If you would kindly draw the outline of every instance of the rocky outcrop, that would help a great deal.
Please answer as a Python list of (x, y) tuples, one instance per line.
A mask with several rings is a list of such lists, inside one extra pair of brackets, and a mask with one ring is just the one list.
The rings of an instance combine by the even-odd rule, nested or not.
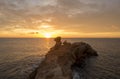
[[(55, 49), (54, 48), (54, 47), (50, 50), (46, 56), (44, 61), (40, 64), (39, 68), (37, 68), (35, 72), (32, 73), (30, 77), (32, 78), (30, 79), (80, 79), (79, 75), (76, 76), (76, 72), (74, 72), (74, 67), (77, 66), (78, 68), (82, 66), (83, 62), (84, 62), (86, 57), (93, 56), (97, 56), (97, 52), (88, 44), (83, 42), (77, 42), (72, 44), (67, 42), (65, 42), (64, 45), (60, 45), (59, 48)], [(78, 71), (77, 73), (79, 73)]]

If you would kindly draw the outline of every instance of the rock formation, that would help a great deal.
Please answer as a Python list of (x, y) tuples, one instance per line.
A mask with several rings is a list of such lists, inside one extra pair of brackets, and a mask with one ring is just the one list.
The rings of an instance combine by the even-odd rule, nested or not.
[(54, 47), (52, 49), (54, 50), (59, 49), (62, 44), (61, 39), (61, 37), (56, 37), (54, 40), (56, 43)]
[(44, 61), (40, 64), (39, 68), (37, 68), (35, 72), (33, 72), (30, 76), (31, 79), (79, 79), (79, 77), (77, 77), (74, 71), (74, 67), (77, 66), (78, 68), (82, 66), (82, 64), (86, 57), (93, 56), (97, 56), (97, 52), (88, 44), (83, 42), (77, 42), (72, 44), (67, 42), (64, 42), (63, 46), (61, 43), (61, 39), (60, 38), (59, 42), (57, 38), (56, 45), (52, 48), (51, 49), (46, 56)]

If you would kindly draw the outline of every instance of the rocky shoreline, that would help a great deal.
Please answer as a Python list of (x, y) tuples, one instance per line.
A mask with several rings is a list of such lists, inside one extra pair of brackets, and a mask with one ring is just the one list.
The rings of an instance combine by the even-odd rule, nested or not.
[(46, 54), (45, 58), (39, 66), (34, 72), (30, 74), (29, 79), (81, 79), (81, 75), (79, 73), (81, 72), (76, 72), (76, 69), (80, 70), (79, 69), (84, 65), (84, 61), (87, 60), (85, 59), (91, 56), (98, 56), (97, 52), (88, 44), (83, 42), (78, 42), (72, 43), (72, 44), (66, 41), (64, 41), (62, 45), (61, 40), (61, 38), (59, 37), (55, 39), (56, 43), (54, 47), (53, 46), (47, 54)]

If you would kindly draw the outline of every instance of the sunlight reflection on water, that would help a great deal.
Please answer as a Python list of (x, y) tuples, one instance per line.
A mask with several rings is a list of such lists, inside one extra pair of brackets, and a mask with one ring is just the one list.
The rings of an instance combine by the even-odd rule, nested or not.
[[(47, 52), (55, 43), (53, 40), (54, 39), (0, 39), (0, 79), (26, 79), (31, 72), (37, 67), (44, 58), (44, 56)], [(86, 66), (87, 66), (86, 70), (88, 79), (112, 79), (112, 78), (116, 79), (120, 79), (120, 61), (119, 63), (120, 57), (120, 51), (119, 47), (120, 45), (120, 39), (63, 39), (63, 41), (66, 40), (72, 42), (76, 42), (83, 41), (89, 43), (94, 48), (98, 51), (99, 55), (98, 57), (90, 60)]]
[(34, 68), (36, 68), (39, 64), (43, 58), (43, 57), (47, 52), (50, 48), (51, 47), (54, 45), (54, 42), (52, 42), (52, 39), (0, 39), (0, 79), (2, 78), (3, 79), (21, 79), (22, 76), (22, 79), (26, 78), (30, 72), (32, 72)]

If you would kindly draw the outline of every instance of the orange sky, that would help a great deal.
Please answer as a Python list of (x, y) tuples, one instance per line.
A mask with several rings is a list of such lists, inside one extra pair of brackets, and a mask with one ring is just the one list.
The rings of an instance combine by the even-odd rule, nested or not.
[(25, 38), (30, 37), (28, 38), (35, 37), (54, 37), (59, 36), (71, 38), (73, 37), (74, 38), (120, 38), (120, 21), (119, 23), (120, 17), (120, 0), (16, 0), (12, 1), (6, 0), (0, 0), (0, 37), (17, 37), (15, 38), (23, 37)]

